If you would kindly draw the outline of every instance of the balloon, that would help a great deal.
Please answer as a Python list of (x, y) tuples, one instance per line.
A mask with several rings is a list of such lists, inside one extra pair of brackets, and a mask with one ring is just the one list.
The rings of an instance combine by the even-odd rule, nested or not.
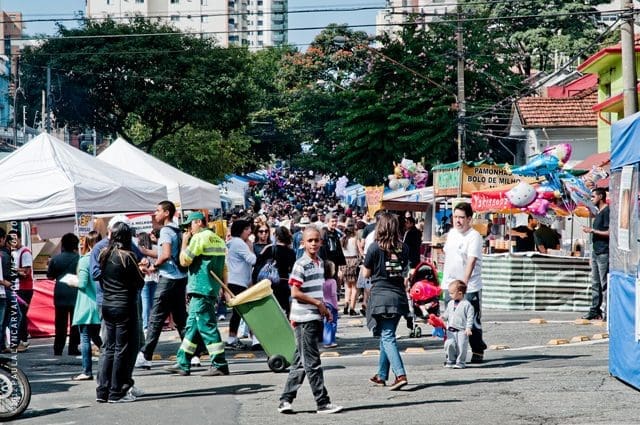
[(399, 180), (394, 178), (389, 181), (389, 188), (393, 190), (394, 190), (398, 189), (400, 184), (399, 185)]
[(561, 165), (561, 161), (556, 156), (543, 154), (538, 154), (533, 159), (523, 166), (511, 169), (511, 173), (514, 174), (524, 176), (534, 176), (538, 177), (550, 174), (560, 169)]
[(597, 214), (598, 210), (591, 200), (591, 191), (586, 186), (583, 180), (582, 180), (570, 173), (564, 172), (560, 174), (560, 179), (562, 182), (565, 192), (576, 205), (582, 205), (588, 208), (593, 215)]
[(414, 180), (416, 187), (417, 188), (422, 188), (426, 187), (429, 175), (428, 171), (424, 170), (420, 171), (415, 175)]
[(551, 155), (556, 157), (563, 163), (567, 162), (571, 156), (572, 150), (572, 146), (566, 142), (561, 144), (555, 145), (545, 148), (542, 153), (547, 155)]
[(420, 280), (414, 284), (411, 288), (410, 292), (410, 296), (413, 301), (426, 301), (430, 299), (439, 297), (442, 291), (442, 288), (434, 285), (430, 282), (426, 280)]
[(552, 200), (560, 197), (562, 188), (553, 180), (547, 180), (537, 185), (535, 189), (537, 193), (539, 198), (550, 200)]
[(536, 190), (529, 184), (523, 181), (522, 181), (504, 194), (512, 205), (516, 207), (525, 207), (530, 204), (536, 199), (537, 195)]
[(538, 198), (526, 207), (526, 211), (534, 215), (539, 216), (543, 216), (547, 213), (550, 203), (547, 199)]

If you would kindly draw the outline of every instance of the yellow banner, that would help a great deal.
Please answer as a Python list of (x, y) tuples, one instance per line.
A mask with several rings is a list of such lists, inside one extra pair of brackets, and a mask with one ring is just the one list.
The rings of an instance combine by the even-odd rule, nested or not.
[(369, 216), (372, 218), (374, 216), (375, 212), (382, 208), (382, 201), (384, 189), (384, 186), (365, 186), (365, 193), (368, 209)]

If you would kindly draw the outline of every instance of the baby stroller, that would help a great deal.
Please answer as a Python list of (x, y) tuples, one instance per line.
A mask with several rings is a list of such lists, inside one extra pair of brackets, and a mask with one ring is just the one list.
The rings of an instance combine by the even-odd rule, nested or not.
[(419, 338), (422, 334), (422, 329), (416, 323), (416, 319), (420, 318), (426, 321), (429, 319), (430, 313), (438, 317), (440, 313), (440, 297), (442, 290), (439, 284), (436, 267), (429, 261), (424, 261), (418, 264), (410, 278), (410, 290), (409, 294), (410, 302), (410, 320), (408, 320), (408, 326), (411, 330), (409, 336)]

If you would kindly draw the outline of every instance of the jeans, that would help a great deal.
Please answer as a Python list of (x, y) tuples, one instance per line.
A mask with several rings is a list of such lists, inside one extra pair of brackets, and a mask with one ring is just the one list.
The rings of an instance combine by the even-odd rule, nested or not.
[(607, 278), (609, 266), (609, 253), (598, 254), (592, 253), (591, 258), (591, 269), (592, 267), (591, 278), (592, 304), (590, 310), (590, 314), (595, 315), (602, 315), (603, 294), (607, 286)]
[[(72, 322), (74, 310), (74, 306), (55, 306), (55, 327), (54, 350), (54, 355), (61, 355), (65, 345), (67, 336), (67, 331)], [(78, 330), (76, 326), (71, 326), (70, 330), (68, 352), (69, 355), (76, 355), (80, 339)]]
[(5, 342), (6, 338), (6, 331), (4, 325), (5, 315), (9, 316), (9, 300), (6, 298), (0, 298), (0, 329), (1, 327), (0, 336), (0, 351), (6, 348)]
[(80, 336), (80, 349), (82, 357), (82, 365), (83, 373), (92, 377), (92, 358), (91, 341), (93, 341), (99, 349), (102, 343), (99, 333), (100, 329), (100, 325), (78, 325)]
[(381, 331), (380, 340), (380, 352), (378, 370), (377, 374), (379, 378), (386, 381), (389, 376), (389, 369), (391, 368), (396, 377), (406, 375), (403, 363), (398, 347), (396, 337), (396, 331), (400, 318), (399, 314), (388, 317), (382, 316), (377, 320)]
[(145, 281), (141, 294), (142, 308), (142, 326), (145, 331), (147, 329), (150, 315), (154, 300), (154, 296), (156, 289), (158, 283), (154, 281)]
[(18, 296), (27, 304), (19, 304), (20, 307), (21, 317), (19, 324), (18, 333), (18, 337), (19, 341), (28, 341), (28, 323), (27, 316), (29, 305), (31, 302), (33, 295), (33, 290), (18, 290), (17, 292)]
[(96, 391), (97, 398), (117, 400), (123, 397), (131, 386), (131, 350), (136, 346), (138, 325), (136, 305), (125, 307), (112, 307), (106, 306), (102, 307), (106, 335), (100, 361), (100, 372), (98, 376), (98, 385)]
[(338, 315), (338, 310), (330, 304), (326, 304), (332, 315), (332, 320), (330, 323), (325, 317), (323, 320), (324, 325), (323, 340), (323, 344), (326, 345), (334, 344), (336, 342), (336, 338)]
[(474, 309), (474, 318), (472, 328), (472, 334), (469, 338), (469, 346), (471, 347), (472, 353), (482, 357), (487, 347), (483, 340), (483, 333), (481, 325), (481, 289), (480, 291), (468, 293), (465, 294), (465, 299), (470, 302)]
[(165, 277), (160, 277), (158, 283), (155, 293), (153, 305), (148, 325), (145, 343), (141, 350), (146, 360), (151, 360), (154, 351), (157, 345), (166, 318), (171, 314), (177, 330), (181, 339), (184, 337), (184, 331), (186, 320), (186, 287), (187, 279), (169, 279)]
[(296, 340), (296, 349), (294, 357), (280, 401), (292, 402), (296, 398), (297, 392), (307, 375), (312, 392), (318, 407), (321, 407), (331, 402), (327, 391), (324, 385), (323, 370), (321, 364), (318, 342), (322, 336), (323, 323), (319, 320), (314, 321), (299, 323), (294, 328)]

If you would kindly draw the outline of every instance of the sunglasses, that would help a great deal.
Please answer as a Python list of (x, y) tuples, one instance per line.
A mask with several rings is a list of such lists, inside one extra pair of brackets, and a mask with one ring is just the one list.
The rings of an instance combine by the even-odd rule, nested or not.
[(266, 233), (269, 231), (265, 229), (261, 229), (257, 231), (259, 232), (257, 233)]

